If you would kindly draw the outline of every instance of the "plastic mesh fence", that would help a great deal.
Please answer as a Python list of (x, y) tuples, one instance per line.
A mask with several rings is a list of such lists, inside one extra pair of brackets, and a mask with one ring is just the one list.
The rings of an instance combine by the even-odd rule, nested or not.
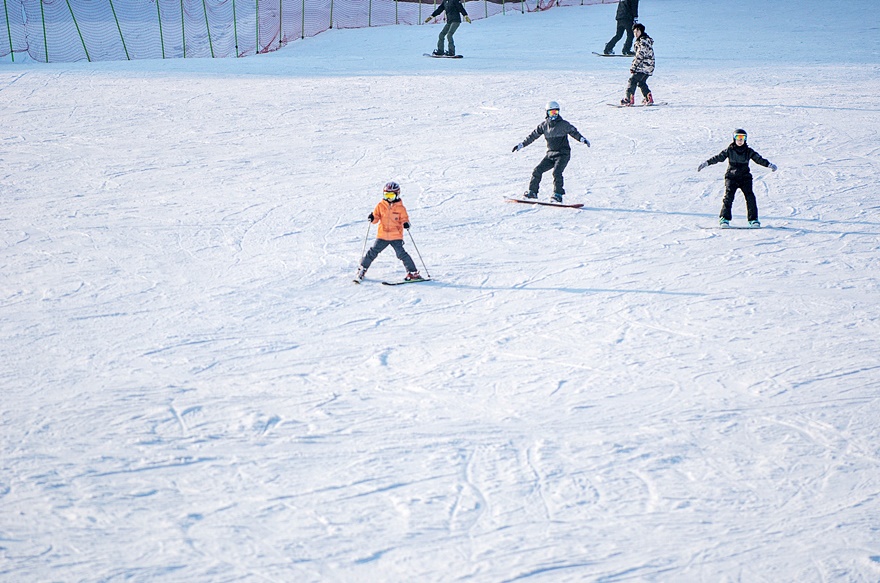
[[(293, 40), (312, 36), (331, 28), (359, 28), (400, 24), (419, 25), (436, 9), (437, 1), (413, 0), (0, 0), (3, 10), (0, 14), (0, 58), (54, 62), (179, 58), (215, 58), (238, 57), (276, 50)], [(511, 12), (530, 12), (561, 6), (613, 3), (617, 0), (472, 0), (465, 3), (466, 10), (474, 20)]]

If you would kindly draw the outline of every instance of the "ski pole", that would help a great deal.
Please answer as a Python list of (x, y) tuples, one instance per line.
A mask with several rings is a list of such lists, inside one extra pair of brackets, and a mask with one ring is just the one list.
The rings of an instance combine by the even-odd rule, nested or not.
[(364, 242), (363, 249), (359, 263), (362, 262), (364, 257), (366, 253), (368, 239), (371, 228), (372, 222), (369, 222)]
[(411, 241), (424, 268), (427, 278), (430, 278), (430, 274), (428, 271), (424, 261), (412, 236), (410, 229), (407, 229), (408, 234), (409, 233)]

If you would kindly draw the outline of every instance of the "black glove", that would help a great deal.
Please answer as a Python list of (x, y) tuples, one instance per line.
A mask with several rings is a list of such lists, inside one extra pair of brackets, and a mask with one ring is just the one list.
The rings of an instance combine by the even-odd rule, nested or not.
[(409, 229), (410, 228), (410, 224), (409, 222), (405, 222), (404, 221), (403, 226), (405, 229)]
[(375, 220), (374, 214), (372, 212), (368, 215), (368, 219), (371, 223), (372, 222)]
[(512, 152), (516, 152), (522, 149), (523, 149), (524, 145), (522, 142), (513, 147)]

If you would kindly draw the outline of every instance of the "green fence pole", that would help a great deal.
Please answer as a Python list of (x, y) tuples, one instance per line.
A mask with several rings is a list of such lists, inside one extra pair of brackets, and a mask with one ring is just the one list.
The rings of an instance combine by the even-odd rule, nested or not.
[(209, 20), (208, 18), (206, 4), (206, 0), (202, 0), (203, 4), (203, 10), (205, 18), (207, 35), (208, 36), (210, 52), (212, 58), (215, 58), (212, 41), (210, 30)]
[(368, 8), (368, 27), (371, 27), (372, 6), (372, 0), (370, 0)]
[(235, 0), (232, 0), (233, 14), (234, 38), (236, 55), (237, 59), (240, 56), (239, 45), (237, 34), (237, 22), (236, 11)]
[(70, 4), (69, 0), (65, 0), (67, 5), (79, 36), (81, 40), (82, 45), (88, 61), (91, 62), (90, 56), (85, 43), (77, 21)]
[(283, 36), (283, 0), (279, 0), (279, 29), (278, 48), (281, 48), (281, 43)]
[(260, 31), (259, 6), (259, 0), (256, 0), (256, 41), (255, 54), (259, 54), (259, 49), (260, 41), (259, 43)]
[(329, 28), (332, 29), (333, 27), (333, 20), (334, 2), (335, 1), (331, 0), (330, 7), (330, 19)]
[[(305, 14), (306, 4), (305, 0), (303, 0), (302, 5), (302, 9), (301, 32), (301, 38), (305, 39)], [(331, 3), (331, 14), (332, 12), (332, 1)], [(332, 28), (332, 23), (331, 26)]]
[(12, 39), (11, 34), (11, 28), (9, 22), (7, 0), (4, 0), (4, 9), (6, 20), (9, 42), (10, 50), (10, 54), (13, 64), (14, 62), (14, 52)]
[(185, 20), (184, 15), (185, 17), (184, 6), (184, 0), (180, 0), (181, 10), (181, 15), (182, 37), (183, 58), (186, 58), (186, 47), (185, 26)]
[(162, 21), (160, 9), (160, 1), (156, 0), (157, 11), (157, 15), (159, 27), (160, 37), (160, 43), (162, 54), (162, 58), (164, 59), (166, 58), (164, 44), (164, 38), (162, 25)]
[(121, 30), (120, 24), (115, 11), (112, 0), (108, 0), (114, 17), (120, 37), (127, 59), (128, 60), (132, 60), (131, 59), (127, 50), (126, 44), (124, 40), (123, 34)]
[(45, 18), (45, 14), (43, 4), (43, 0), (38, 0), (40, 1), (41, 13), (42, 26), (43, 30), (44, 42), (45, 55), (46, 63), (49, 63), (48, 43), (47, 36)]
[(399, 25), (399, 21), (398, 8), (399, 4), (398, 0), (395, 0), (395, 25)]

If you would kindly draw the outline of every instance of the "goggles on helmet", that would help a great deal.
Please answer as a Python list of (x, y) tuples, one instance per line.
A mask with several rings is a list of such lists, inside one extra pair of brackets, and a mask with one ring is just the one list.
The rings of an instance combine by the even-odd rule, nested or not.
[(738, 134), (734, 134), (734, 139), (738, 139), (741, 138), (746, 141), (747, 135), (742, 133), (736, 133)]
[(551, 117), (555, 117), (559, 115), (559, 109), (549, 109), (551, 110), (547, 110), (547, 115)]
[(383, 194), (384, 199), (390, 201), (392, 201), (398, 198), (398, 194), (397, 192), (389, 191), (385, 191)]

